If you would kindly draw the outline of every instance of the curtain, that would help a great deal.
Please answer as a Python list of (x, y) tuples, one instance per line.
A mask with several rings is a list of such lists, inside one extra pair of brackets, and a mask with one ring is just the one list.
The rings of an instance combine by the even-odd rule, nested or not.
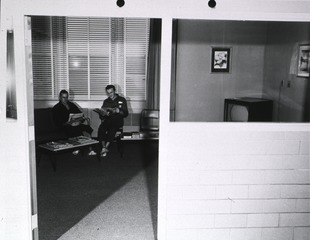
[(148, 81), (147, 92), (147, 109), (159, 109), (159, 103), (160, 95), (159, 97), (160, 89), (160, 63), (161, 41), (161, 19), (151, 19), (150, 22), (149, 52), (148, 61), (148, 70), (147, 77)]

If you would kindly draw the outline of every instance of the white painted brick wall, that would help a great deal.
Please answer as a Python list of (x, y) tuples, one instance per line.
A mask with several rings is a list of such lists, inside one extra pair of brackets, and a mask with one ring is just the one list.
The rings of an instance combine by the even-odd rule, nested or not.
[(305, 170), (269, 170), (265, 172), (265, 183), (270, 184), (310, 184), (310, 173), (309, 169)]
[(280, 214), (280, 220), (279, 225), (282, 226), (286, 227), (291, 226), (289, 227), (298, 226), (310, 226), (310, 213), (282, 213), (284, 214)]
[(296, 212), (310, 212), (310, 199), (308, 198), (306, 199), (297, 199), (296, 202)]
[(263, 201), (263, 212), (268, 213), (274, 213), (289, 212), (293, 212), (297, 210), (295, 208), (296, 204), (296, 200), (294, 199), (269, 199)]
[(214, 224), (215, 228), (235, 228), (246, 227), (247, 221), (247, 215), (245, 214), (217, 214), (219, 215), (215, 215), (215, 220)]
[(256, 170), (251, 170), (247, 171), (245, 170), (237, 171), (237, 170), (233, 172), (233, 180), (232, 184), (251, 184), (249, 185), (258, 184), (263, 184), (265, 183), (264, 179), (265, 177), (265, 173), (264, 171)]
[(202, 201), (197, 204), (199, 208), (199, 212), (203, 214), (207, 214), (214, 213), (218, 214), (225, 213), (230, 213), (231, 211), (231, 201), (229, 200), (204, 200), (206, 201)]
[(279, 185), (251, 185), (253, 186), (249, 186), (249, 198), (260, 199), (269, 198), (273, 199), (274, 198), (280, 198), (281, 196), (281, 186)]
[(284, 156), (286, 155), (280, 156), (282, 158), (283, 162), (283, 169), (309, 169), (310, 162), (309, 159), (309, 154), (307, 155), (302, 155)]
[(248, 198), (249, 196), (249, 187), (246, 185), (226, 185), (222, 186), (216, 186), (216, 199), (241, 199)]
[(259, 228), (243, 228), (241, 229), (231, 229), (230, 236), (229, 240), (241, 240), (239, 239), (246, 240), (254, 240), (261, 239), (262, 230)]
[(214, 228), (214, 215), (187, 215), (169, 215), (168, 213), (167, 222), (167, 228), (176, 229), (199, 229), (210, 228)]
[(175, 171), (171, 170), (168, 174), (167, 181), (168, 185), (194, 185), (194, 186), (199, 184), (199, 176), (196, 171), (185, 171), (187, 170), (179, 171)]
[(310, 238), (310, 227), (296, 227), (298, 228), (294, 228), (294, 240), (309, 240)]
[[(173, 152), (171, 161), (168, 165), (168, 186), (167, 190), (171, 189), (171, 197), (167, 199), (167, 232), (167, 239), (222, 240), (309, 240), (310, 226), (310, 180), (309, 133), (301, 132), (251, 133), (247, 134), (243, 132), (236, 135), (243, 139), (228, 142), (234, 138), (230, 135), (226, 138), (221, 140), (222, 134), (207, 137), (206, 147), (202, 142), (194, 142), (188, 153), (181, 153)], [(263, 138), (266, 133), (266, 142)]]
[(234, 200), (232, 204), (232, 213), (259, 213), (263, 212), (263, 200)]
[(281, 198), (310, 198), (310, 185), (282, 185), (281, 188)]
[(310, 141), (301, 141), (300, 146), (300, 154), (303, 154), (301, 155), (305, 154), (309, 155), (310, 149), (309, 151), (310, 147)]
[[(232, 176), (233, 172), (231, 171), (208, 171), (200, 173), (200, 184), (203, 185), (213, 185), (218, 184), (216, 185), (227, 184), (232, 184)], [(199, 174), (199, 172), (196, 172), (196, 174)]]
[(215, 199), (216, 189), (216, 187), (214, 186), (191, 186), (189, 187), (183, 187), (183, 189), (181, 190), (183, 194), (183, 198), (186, 199)]
[(167, 231), (167, 240), (190, 240), (188, 239), (194, 240), (198, 240), (198, 230), (196, 229), (172, 229)]
[(228, 229), (205, 229), (198, 232), (198, 240), (214, 240), (225, 239), (229, 239), (230, 234), (230, 230)]
[(308, 141), (310, 140), (310, 136), (308, 132), (292, 131), (294, 132), (285, 132), (285, 139), (290, 140), (301, 140)]
[(247, 223), (247, 227), (251, 227), (249, 228), (256, 227), (276, 227), (278, 226), (279, 218), (279, 214), (249, 214), (248, 216)]
[(182, 199), (183, 197), (183, 193), (182, 193), (184, 188), (186, 187), (182, 186), (171, 186), (171, 185), (167, 187), (167, 199), (172, 200)]
[(264, 228), (262, 231), (262, 240), (292, 240), (293, 238), (293, 228)]

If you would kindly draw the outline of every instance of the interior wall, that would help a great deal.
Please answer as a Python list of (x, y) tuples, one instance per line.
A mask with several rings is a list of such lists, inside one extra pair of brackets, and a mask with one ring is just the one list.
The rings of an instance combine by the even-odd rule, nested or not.
[[(178, 20), (177, 43), (176, 76), (176, 84), (175, 121), (215, 122), (219, 122), (223, 121), (224, 104), (224, 98), (243, 97), (247, 96), (258, 97), (262, 97), (263, 89), (264, 64), (266, 36), (266, 23), (260, 22), (253, 23), (247, 22), (219, 21), (213, 22), (200, 20)], [(212, 47), (231, 47), (231, 69), (229, 73), (211, 73), (211, 55)]]
[(282, 122), (298, 122), (307, 121), (305, 118), (306, 99), (309, 98), (309, 91), (307, 85), (309, 82), (309, 78), (301, 77), (297, 77), (298, 45), (301, 44), (310, 44), (310, 23), (291, 23), (270, 23), (268, 26), (268, 40), (266, 46), (264, 89), (264, 94), (274, 100), (274, 120)]

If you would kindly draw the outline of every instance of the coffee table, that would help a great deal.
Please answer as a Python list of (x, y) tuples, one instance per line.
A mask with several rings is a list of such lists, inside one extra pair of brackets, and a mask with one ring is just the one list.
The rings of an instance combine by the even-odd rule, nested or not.
[(46, 153), (50, 158), (51, 162), (52, 162), (53, 170), (56, 171), (56, 167), (57, 159), (56, 155), (60, 153), (63, 153), (67, 151), (73, 151), (77, 149), (82, 149), (94, 145), (96, 145), (100, 142), (98, 141), (88, 137), (83, 136), (79, 136), (77, 137), (69, 138), (67, 139), (49, 142), (42, 144), (38, 145), (38, 146), (42, 152)]

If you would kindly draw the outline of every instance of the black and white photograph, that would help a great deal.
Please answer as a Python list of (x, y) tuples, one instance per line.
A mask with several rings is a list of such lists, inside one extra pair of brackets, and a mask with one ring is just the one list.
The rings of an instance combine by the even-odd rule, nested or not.
[(300, 77), (309, 77), (310, 69), (310, 44), (306, 45), (301, 45), (299, 46), (298, 59), (298, 71), (297, 75)]
[(161, 0), (157, 1), (143, 0), (0, 0), (0, 240), (310, 240), (310, 234), (310, 40), (310, 1), (279, 0), (275, 1), (215, 0)]
[(212, 50), (212, 61), (211, 72), (215, 73), (220, 72), (229, 72), (231, 63), (230, 62), (230, 53), (231, 49), (229, 48), (221, 48), (213, 47)]

